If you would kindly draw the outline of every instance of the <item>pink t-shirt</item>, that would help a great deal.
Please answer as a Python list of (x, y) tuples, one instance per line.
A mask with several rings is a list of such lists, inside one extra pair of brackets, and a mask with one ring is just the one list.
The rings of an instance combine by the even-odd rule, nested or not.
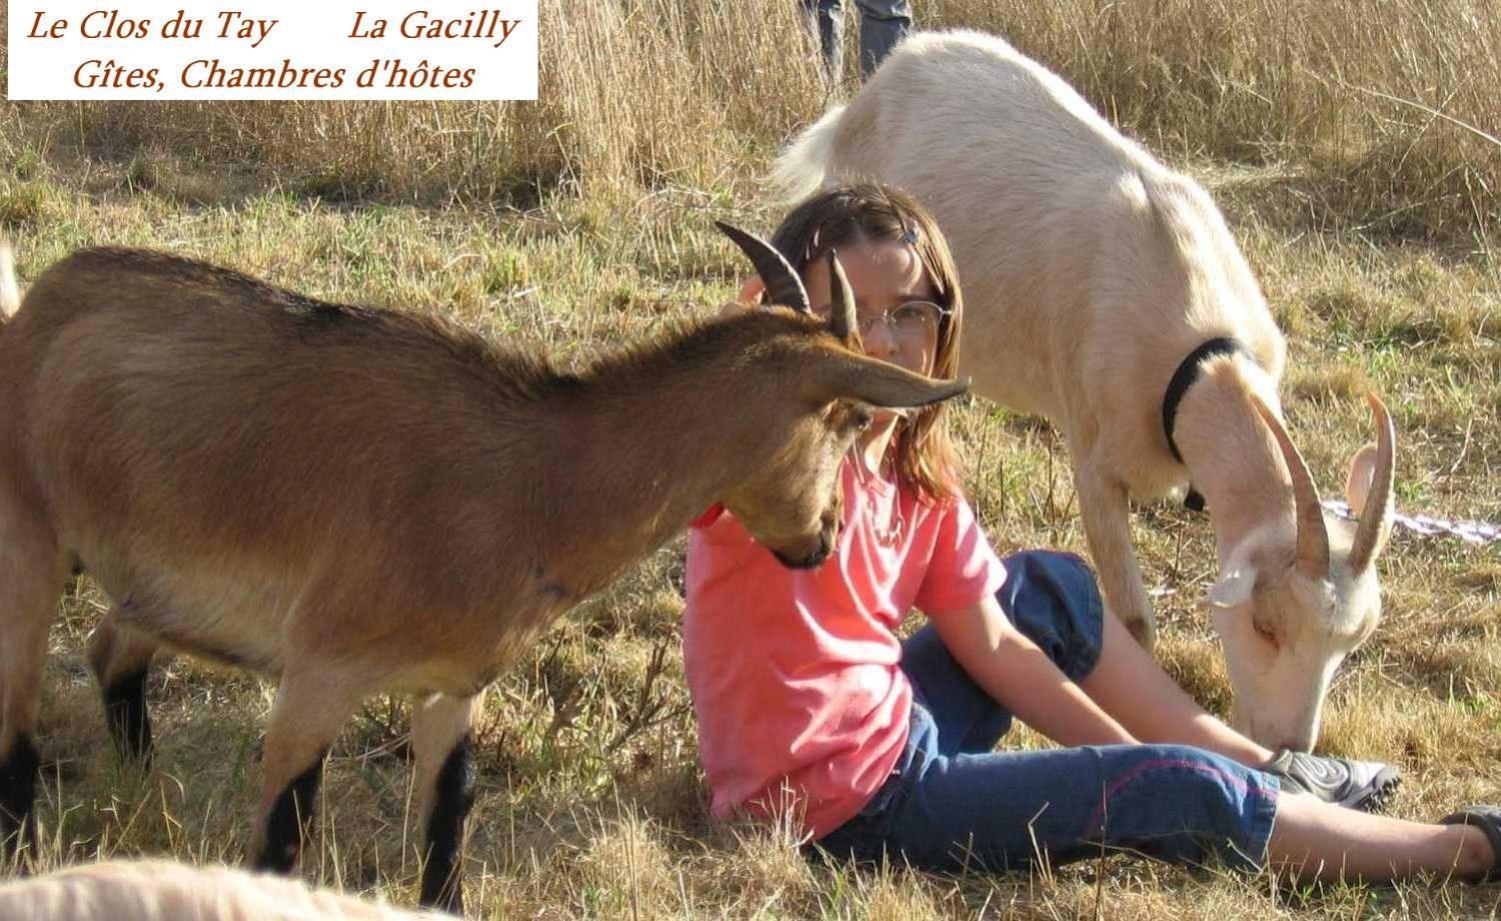
[[(899, 665), (901, 646), (895, 631), (914, 605), (932, 617), (969, 607), (999, 590), (1006, 574), (964, 499), (932, 506), (880, 478), (856, 476), (854, 462), (846, 461), (842, 473), (845, 505), (842, 530), (834, 553), (816, 570), (793, 570), (784, 566), (718, 505), (691, 527), (687, 558), (687, 601), (684, 626), (685, 671), (699, 727), (700, 750), (716, 816), (727, 817), (738, 809), (766, 817), (789, 817), (817, 839), (857, 814), (890, 774), (908, 736), (912, 689)], [(888, 528), (894, 501), (906, 522), (896, 547), (877, 542), (873, 527)]]

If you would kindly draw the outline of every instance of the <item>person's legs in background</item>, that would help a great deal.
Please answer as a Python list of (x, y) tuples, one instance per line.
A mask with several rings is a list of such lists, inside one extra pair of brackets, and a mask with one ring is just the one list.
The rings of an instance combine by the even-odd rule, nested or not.
[(837, 86), (841, 75), (844, 25), (844, 0), (800, 0), (811, 32), (817, 39), (824, 71), (830, 86)]
[(912, 31), (912, 9), (909, 0), (854, 0), (861, 14), (860, 33), (860, 70), (862, 80), (867, 79), (901, 39)]

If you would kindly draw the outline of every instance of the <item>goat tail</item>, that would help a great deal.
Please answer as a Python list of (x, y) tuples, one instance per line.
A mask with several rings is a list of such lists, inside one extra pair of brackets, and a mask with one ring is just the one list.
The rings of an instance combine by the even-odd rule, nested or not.
[(831, 171), (835, 143), (845, 105), (831, 106), (813, 125), (801, 131), (779, 156), (772, 170), (770, 181), (778, 198), (789, 203), (806, 197), (821, 187)]
[(14, 269), (14, 252), (8, 240), (0, 239), (0, 324), (14, 316), (20, 306), (21, 296)]

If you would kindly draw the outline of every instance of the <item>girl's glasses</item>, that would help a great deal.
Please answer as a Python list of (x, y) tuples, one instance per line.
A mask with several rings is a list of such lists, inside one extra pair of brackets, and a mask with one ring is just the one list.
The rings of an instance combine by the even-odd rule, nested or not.
[(924, 339), (937, 333), (942, 318), (951, 314), (952, 310), (928, 301), (916, 300), (900, 304), (880, 314), (860, 317), (858, 321), (859, 331), (862, 337), (868, 336), (878, 323), (884, 323), (892, 335), (914, 339)]

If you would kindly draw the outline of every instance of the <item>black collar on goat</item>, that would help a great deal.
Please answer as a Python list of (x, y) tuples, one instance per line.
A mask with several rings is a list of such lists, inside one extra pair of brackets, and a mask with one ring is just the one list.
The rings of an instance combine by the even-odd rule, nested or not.
[[(1242, 354), (1254, 361), (1254, 357), (1244, 345), (1232, 337), (1216, 337), (1206, 341), (1189, 353), (1176, 369), (1166, 389), (1162, 404), (1162, 417), (1164, 430), (1170, 451), (1180, 464), (1183, 460), (1173, 436), (1178, 407), (1182, 398), (1198, 377), (1204, 361), (1214, 357)], [(1193, 511), (1202, 511), (1205, 507), (1204, 497), (1191, 484), (1184, 500), (1185, 506)]]

